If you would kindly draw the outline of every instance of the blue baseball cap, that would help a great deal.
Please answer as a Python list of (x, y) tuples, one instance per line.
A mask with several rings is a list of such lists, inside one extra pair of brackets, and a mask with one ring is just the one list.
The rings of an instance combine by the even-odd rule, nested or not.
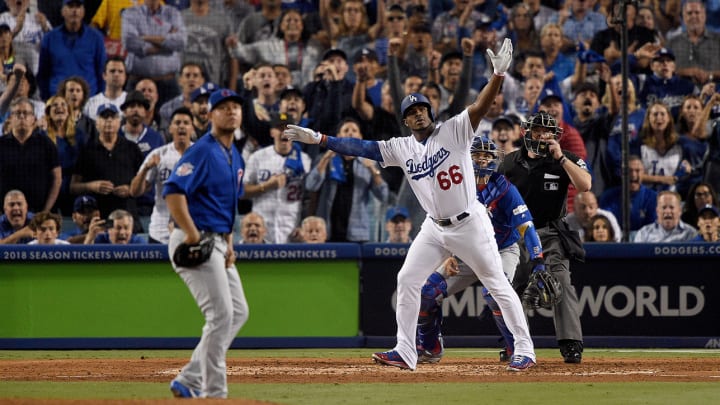
[(77, 197), (74, 201), (73, 208), (73, 212), (84, 212), (98, 210), (98, 205), (96, 200), (94, 197), (87, 195), (82, 195)]
[(544, 105), (547, 100), (554, 99), (562, 103), (564, 102), (562, 95), (556, 93), (549, 89), (545, 88), (546, 89), (543, 89), (539, 97), (540, 103)]
[(84, 5), (84, 0), (63, 0), (63, 6), (72, 3), (77, 3), (83, 5)]
[(409, 218), (409, 212), (407, 208), (398, 206), (399, 207), (392, 207), (387, 211), (386, 216), (386, 221), (392, 220), (393, 219), (398, 216), (402, 216), (404, 218)]
[(106, 104), (101, 104), (97, 109), (97, 113), (96, 111), (97, 116), (102, 116), (104, 113), (111, 112), (116, 115), (119, 115), (119, 109), (114, 104), (108, 103), (104, 103)]
[(675, 56), (671, 49), (667, 48), (661, 48), (661, 49), (657, 51), (655, 56), (653, 57), (653, 61), (655, 61), (664, 58), (668, 58), (673, 61), (675, 61)]
[(701, 208), (698, 212), (698, 216), (700, 216), (706, 212), (710, 212), (716, 216), (716, 217), (720, 217), (720, 211), (714, 206), (710, 204), (707, 204)]
[(209, 100), (210, 108), (210, 112), (217, 106), (221, 104), (226, 101), (235, 101), (242, 105), (244, 101), (242, 97), (233, 91), (229, 89), (223, 88), (224, 89), (217, 90), (211, 93)]
[(190, 101), (193, 102), (199, 97), (206, 94), (210, 97), (210, 94), (219, 89), (219, 86), (211, 82), (206, 82), (201, 86), (193, 91), (190, 95)]

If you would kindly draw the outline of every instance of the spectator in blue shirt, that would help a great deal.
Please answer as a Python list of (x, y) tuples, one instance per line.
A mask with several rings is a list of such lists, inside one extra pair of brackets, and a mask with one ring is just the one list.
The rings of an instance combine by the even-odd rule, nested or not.
[[(655, 222), (656, 218), (657, 195), (656, 192), (641, 184), (641, 178), (644, 173), (644, 167), (641, 158), (635, 155), (629, 157), (628, 162), (630, 181), (631, 206), (630, 209), (630, 231), (636, 231), (645, 225)], [(622, 186), (616, 186), (605, 191), (600, 198), (600, 207), (612, 213), (622, 223)]]
[(124, 210), (119, 209), (112, 212), (109, 216), (107, 220), (97, 217), (93, 218), (90, 224), (89, 231), (85, 238), (84, 244), (143, 244), (148, 243), (141, 237), (133, 234), (134, 223), (132, 214)]
[(64, 24), (52, 30), (43, 37), (40, 50), (38, 74), (38, 82), (41, 98), (45, 100), (55, 93), (61, 81), (70, 76), (77, 75), (83, 78), (88, 82), (90, 89), (89, 96), (93, 96), (104, 89), (103, 70), (107, 58), (103, 37), (100, 32), (84, 23), (85, 8), (83, 0), (64, 0), (62, 10)]
[(79, 244), (84, 242), (86, 234), (88, 233), (91, 222), (93, 218), (100, 218), (100, 213), (97, 201), (95, 198), (89, 195), (79, 195), (74, 201), (73, 205), (72, 218), (75, 228), (61, 233), (59, 238), (75, 244)]
[(28, 206), (24, 194), (19, 190), (10, 190), (5, 194), (3, 206), (4, 214), (0, 216), (0, 244), (23, 244), (27, 243), (33, 239), (33, 235), (32, 231), (29, 227), (30, 222), (33, 217), (32, 213), (28, 212)]

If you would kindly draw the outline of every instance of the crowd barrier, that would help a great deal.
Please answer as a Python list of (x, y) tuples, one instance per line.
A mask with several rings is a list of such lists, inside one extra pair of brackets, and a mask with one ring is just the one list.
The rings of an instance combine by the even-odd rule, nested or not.
[[(193, 348), (204, 324), (201, 315), (182, 280), (171, 270), (165, 245), (121, 246), (0, 246), (0, 307), (4, 309), (0, 329), (0, 349)], [(396, 278), (408, 245), (380, 244), (340, 244), (298, 245), (237, 245), (238, 266), (250, 307), (250, 319), (232, 344), (234, 348), (295, 347), (392, 347), (396, 328), (394, 309)], [(594, 347), (720, 347), (720, 271), (718, 267), (720, 244), (586, 244), (587, 262), (572, 264), (573, 281), (579, 292), (586, 346)], [(443, 302), (445, 338), (448, 346), (498, 346), (498, 336), (491, 318), (486, 313), (479, 286), (472, 286)], [(538, 347), (555, 346), (551, 312), (545, 310), (529, 312), (531, 332)]]

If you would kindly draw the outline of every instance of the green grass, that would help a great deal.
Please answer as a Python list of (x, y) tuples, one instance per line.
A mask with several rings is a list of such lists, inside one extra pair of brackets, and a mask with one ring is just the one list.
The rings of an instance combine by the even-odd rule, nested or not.
[[(249, 398), (291, 405), (329, 405), (334, 404), (361, 405), (390, 404), (394, 405), (413, 404), (443, 405), (448, 404), (574, 404), (680, 404), (684, 405), (717, 403), (720, 396), (720, 376), (718, 382), (704, 383), (523, 383), (431, 383), (423, 381), (412, 383), (281, 384), (275, 383), (251, 384), (229, 383), (230, 398)], [(168, 383), (97, 382), (3, 381), (0, 371), (0, 404), (3, 398), (122, 399), (142, 399), (169, 398)], [(129, 359), (152, 358), (189, 358), (190, 350), (89, 350), (85, 351), (0, 351), (0, 359), (89, 359), (122, 358)], [(264, 357), (317, 357), (368, 358), (375, 348), (352, 349), (231, 350), (229, 358)], [(671, 358), (688, 357), (720, 358), (720, 350), (708, 350), (694, 349), (682, 350), (586, 349), (585, 358)], [(446, 356), (469, 358), (497, 358), (497, 349), (453, 348), (446, 351)], [(556, 349), (541, 349), (536, 351), (539, 358), (558, 356)]]
[[(511, 404), (516, 403), (537, 404), (714, 404), (720, 396), (720, 384), (714, 383), (505, 383), (480, 384), (460, 383), (368, 384), (229, 384), (230, 398), (248, 398), (292, 405), (325, 405), (336, 404), (359, 405), (382, 404)], [(12, 382), (0, 381), (0, 391), (3, 398), (120, 399), (149, 399), (170, 397), (167, 383), (55, 382)]]

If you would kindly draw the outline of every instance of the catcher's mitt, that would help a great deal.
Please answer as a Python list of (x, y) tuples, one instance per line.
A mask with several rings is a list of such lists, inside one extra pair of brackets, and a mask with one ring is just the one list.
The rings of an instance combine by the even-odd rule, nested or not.
[(540, 264), (536, 265), (529, 278), (528, 284), (522, 295), (522, 302), (526, 309), (530, 309), (543, 308), (550, 309), (556, 304), (560, 302), (562, 298), (562, 286), (553, 275), (544, 268), (544, 264)]
[(176, 266), (181, 267), (195, 267), (207, 261), (210, 257), (214, 248), (214, 239), (212, 235), (206, 234), (201, 234), (201, 238), (198, 243), (194, 244), (181, 243), (176, 249), (172, 259)]

